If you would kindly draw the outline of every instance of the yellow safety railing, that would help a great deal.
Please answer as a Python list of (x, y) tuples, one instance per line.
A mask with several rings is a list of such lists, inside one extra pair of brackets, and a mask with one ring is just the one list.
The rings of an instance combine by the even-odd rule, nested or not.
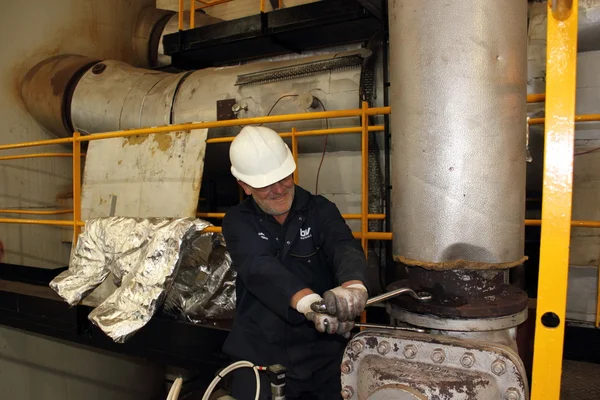
[[(190, 0), (190, 5), (189, 28), (191, 29), (195, 28), (195, 11), (207, 8), (226, 3), (233, 1), (234, 0)], [(178, 30), (184, 30), (184, 24), (185, 0), (179, 0), (178, 7)], [(260, 0), (260, 12), (263, 13), (266, 11), (266, 0)], [(283, 8), (283, 0), (278, 0), (278, 8)]]
[[(0, 223), (33, 224), (63, 226), (72, 226), (74, 230), (74, 245), (84, 223), (81, 219), (81, 143), (87, 141), (143, 135), (162, 134), (177, 131), (245, 125), (355, 117), (360, 117), (362, 122), (360, 127), (338, 128), (298, 131), (294, 128), (289, 132), (280, 133), (283, 138), (292, 138), (292, 152), (294, 159), (298, 161), (298, 138), (302, 137), (357, 133), (362, 133), (361, 148), (362, 152), (361, 163), (362, 204), (360, 214), (342, 214), (346, 219), (361, 219), (361, 231), (353, 233), (356, 238), (360, 238), (366, 254), (368, 240), (389, 240), (393, 237), (390, 232), (368, 232), (368, 223), (370, 219), (381, 220), (385, 218), (385, 214), (368, 214), (368, 132), (384, 131), (382, 125), (368, 126), (368, 116), (390, 114), (390, 107), (369, 108), (368, 103), (364, 102), (361, 109), (294, 114), (198, 123), (192, 123), (100, 133), (83, 137), (77, 132), (73, 133), (74, 137), (4, 145), (0, 145), (0, 150), (6, 150), (69, 143), (73, 146), (73, 153), (41, 153), (2, 157), (0, 160), (5, 160), (44, 157), (73, 157), (73, 201), (74, 205), (72, 210), (30, 210), (0, 209), (0, 214), (54, 215), (72, 213), (73, 221), (41, 219), (0, 218)], [(233, 137), (207, 139), (206, 144), (231, 142)], [(198, 216), (206, 218), (222, 218), (225, 214), (213, 213), (199, 213)], [(222, 228), (216, 226), (207, 228), (207, 231), (220, 232)], [(299, 171), (294, 174), (295, 183), (298, 183)]]

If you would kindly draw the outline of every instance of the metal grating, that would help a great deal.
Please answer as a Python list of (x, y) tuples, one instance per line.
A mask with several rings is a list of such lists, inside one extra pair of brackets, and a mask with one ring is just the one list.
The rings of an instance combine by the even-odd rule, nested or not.
[(561, 391), (560, 400), (596, 400), (600, 399), (600, 364), (589, 363), (576, 361), (564, 360), (563, 365)]
[(353, 55), (325, 60), (308, 63), (287, 67), (274, 69), (241, 75), (237, 77), (236, 85), (244, 85), (258, 83), (267, 83), (284, 80), (293, 79), (298, 77), (316, 74), (331, 70), (337, 70), (351, 68), (361, 66), (364, 58), (360, 55)]

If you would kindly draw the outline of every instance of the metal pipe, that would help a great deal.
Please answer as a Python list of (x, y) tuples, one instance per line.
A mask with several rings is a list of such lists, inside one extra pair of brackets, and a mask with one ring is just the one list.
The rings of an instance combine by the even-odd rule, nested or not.
[[(205, 213), (201, 212), (196, 214), (197, 217), (204, 218), (214, 218), (221, 219), (225, 217), (225, 213)], [(385, 219), (386, 215), (384, 214), (368, 214), (368, 219), (373, 220), (381, 220)], [(343, 219), (360, 219), (362, 218), (361, 214), (342, 214)]]
[(293, 174), (294, 179), (294, 183), (297, 185), (299, 183), (298, 162), (298, 143), (297, 139), (296, 130), (295, 128), (292, 128), (291, 134), (292, 140), (292, 152), (294, 161), (296, 165), (296, 168)]
[(4, 145), (0, 145), (0, 151), (3, 150), (15, 149), (31, 147), (50, 145), (60, 144), (73, 143), (73, 137), (66, 137), (68, 138), (54, 139), (37, 141), (27, 142), (12, 144)]
[[(26, 154), (10, 156), (6, 156), (0, 157), (0, 161), (3, 161), (19, 159), (37, 158), (58, 157), (72, 157), (72, 154), (68, 153), (36, 153), (34, 154)], [(86, 154), (82, 154), (83, 157)]]
[(366, 258), (368, 254), (368, 240), (367, 236), (368, 228), (368, 221), (367, 217), (368, 213), (368, 140), (368, 119), (367, 114), (368, 106), (368, 102), (364, 101), (362, 103), (362, 118), (361, 123), (362, 127), (361, 148), (361, 183), (362, 181), (361, 188), (362, 192), (361, 201), (361, 234), (362, 232), (361, 242)]
[[(302, 121), (332, 118), (360, 117), (363, 111), (360, 109), (346, 110), (281, 115), (228, 120), (197, 123), (176, 124), (150, 128), (145, 128), (125, 130), (111, 132), (99, 133), (78, 138), (79, 141), (88, 141), (119, 137), (124, 137), (173, 132), (174, 131), (184, 131), (198, 129), (206, 129), (235, 126), (257, 124), (277, 123), (281, 122)], [(390, 107), (374, 107), (367, 110), (367, 115), (381, 115), (392, 112)]]
[[(577, 115), (574, 117), (574, 121), (577, 122), (593, 122), (600, 121), (600, 114), (586, 114), (582, 115)], [(529, 119), (529, 125), (533, 125), (544, 124), (545, 120), (544, 116), (539, 118), (533, 118)]]
[(195, 0), (190, 0), (190, 29), (194, 29), (195, 27), (195, 12), (196, 8), (195, 4)]
[[(571, 227), (577, 227), (596, 228), (600, 228), (600, 221), (578, 220), (572, 220), (571, 223)], [(528, 226), (542, 226), (542, 221), (544, 220), (534, 219), (526, 219), (525, 221), (525, 225)]]
[[(349, 128), (334, 128), (313, 130), (301, 131), (296, 131), (296, 137), (319, 136), (334, 134), (361, 133), (363, 127), (351, 127)], [(226, 143), (231, 142), (235, 139), (234, 135), (229, 137), (224, 137), (207, 139), (206, 142), (207, 144), (218, 143)], [(376, 125), (374, 126), (369, 126), (368, 128), (369, 132), (383, 131), (384, 127), (380, 125)], [(289, 132), (285, 132), (278, 134), (283, 138), (291, 138), (293, 133)]]
[(73, 169), (72, 173), (73, 183), (73, 223), (74, 227), (73, 246), (77, 244), (78, 237), (81, 230), (77, 222), (81, 221), (81, 143), (77, 140), (80, 136), (80, 132), (74, 132), (73, 135)]
[[(41, 220), (29, 219), (7, 218), (0, 218), (0, 223), (23, 224), (45, 225), (60, 226), (67, 226), (74, 227), (74, 221), (62, 220)], [(77, 226), (81, 226), (86, 225), (81, 220), (76, 223)]]
[(73, 210), (36, 210), (4, 209), (0, 209), (0, 214), (14, 214), (37, 215), (54, 215), (69, 214), (73, 213)]
[(538, 94), (528, 94), (527, 97), (527, 103), (535, 103), (544, 102), (546, 99), (546, 94), (544, 93), (540, 93)]
[(178, 30), (181, 31), (183, 30), (184, 22), (184, 0), (179, 0), (178, 15)]
[[(209, 122), (176, 124), (150, 128), (144, 128), (102, 133), (79, 137), (77, 141), (88, 141), (119, 137), (124, 137), (181, 131), (210, 128), (227, 127), (242, 125), (261, 124), (310, 120), (355, 117), (360, 117), (363, 111), (359, 109), (353, 110), (346, 110), (319, 112), (299, 114), (291, 114), (271, 116)], [(0, 150), (5, 150), (39, 146), (70, 143), (74, 140), (71, 136), (67, 138), (55, 139), (19, 143), (15, 144), (0, 145)], [(391, 107), (375, 107), (368, 109), (367, 114), (369, 116), (390, 114)], [(353, 128), (335, 128), (334, 130), (343, 130), (346, 132), (353, 132)], [(373, 130), (378, 130), (382, 127), (375, 126)], [(302, 132), (298, 132), (298, 136), (303, 136)]]

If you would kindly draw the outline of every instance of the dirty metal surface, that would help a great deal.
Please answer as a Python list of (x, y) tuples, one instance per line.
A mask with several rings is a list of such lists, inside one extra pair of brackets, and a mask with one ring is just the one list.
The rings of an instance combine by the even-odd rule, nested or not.
[(217, 112), (217, 121), (236, 119), (236, 115), (233, 110), (233, 106), (237, 103), (237, 99), (227, 99), (223, 100), (219, 100), (216, 102)]
[(356, 400), (393, 398), (398, 399), (475, 400), (510, 398), (528, 400), (528, 385), (523, 365), (515, 352), (506, 346), (444, 336), (405, 332), (388, 332), (373, 330), (367, 330), (358, 334), (351, 340), (346, 348), (342, 362), (342, 398)]
[(501, 330), (515, 327), (527, 320), (528, 314), (527, 308), (515, 314), (505, 316), (482, 318), (458, 318), (440, 317), (430, 314), (415, 313), (398, 307), (389, 303), (386, 306), (386, 312), (392, 317), (399, 321), (419, 327), (446, 331), (483, 332), (493, 330)]
[[(499, 273), (491, 279), (486, 279), (479, 274), (483, 272), (473, 271), (455, 271), (433, 272), (420, 269), (415, 275), (420, 278), (394, 282), (388, 286), (388, 290), (407, 286), (418, 291), (426, 291), (431, 293), (433, 297), (432, 301), (426, 303), (418, 302), (407, 296), (397, 297), (391, 301), (394, 306), (416, 313), (433, 314), (440, 317), (459, 318), (488, 318), (515, 314), (525, 309), (528, 301), (527, 294), (517, 287), (503, 283), (503, 273)], [(411, 269), (410, 274), (414, 273)]]
[(560, 400), (595, 400), (600, 399), (600, 364), (596, 364), (569, 360), (563, 360), (563, 368)]
[(73, 89), (81, 74), (98, 61), (87, 57), (72, 55), (61, 55), (49, 58), (39, 63), (29, 70), (23, 79), (21, 86), (21, 97), (28, 111), (46, 128), (57, 136), (62, 137), (70, 136), (73, 131), (70, 116), (70, 102)]

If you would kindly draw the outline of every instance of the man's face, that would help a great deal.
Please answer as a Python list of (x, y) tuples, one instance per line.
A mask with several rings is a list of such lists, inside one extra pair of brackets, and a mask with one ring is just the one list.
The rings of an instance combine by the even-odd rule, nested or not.
[(289, 176), (273, 184), (266, 187), (257, 189), (250, 186), (241, 181), (239, 182), (247, 195), (252, 195), (254, 200), (265, 213), (275, 216), (286, 214), (291, 208), (294, 197), (295, 189), (294, 182), (291, 174)]

